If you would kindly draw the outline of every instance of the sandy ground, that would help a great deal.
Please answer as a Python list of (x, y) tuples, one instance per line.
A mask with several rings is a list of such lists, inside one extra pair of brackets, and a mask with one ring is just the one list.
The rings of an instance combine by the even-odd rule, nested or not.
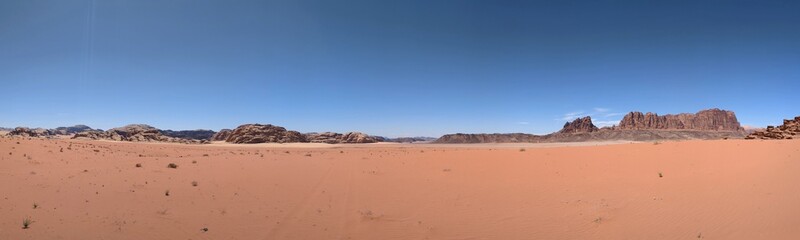
[[(800, 140), (780, 141), (694, 141), (654, 143), (632, 143), (592, 146), (422, 145), (344, 145), (313, 147), (256, 146), (151, 144), (69, 140), (16, 139), (0, 138), (0, 239), (700, 239), (800, 239)], [(28, 229), (21, 228), (25, 218), (33, 220)], [(177, 169), (167, 168), (168, 163), (177, 163)]]

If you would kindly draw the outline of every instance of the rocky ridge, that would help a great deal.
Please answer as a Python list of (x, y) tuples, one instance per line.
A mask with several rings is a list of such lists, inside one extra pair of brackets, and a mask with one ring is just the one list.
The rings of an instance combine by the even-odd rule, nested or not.
[(495, 134), (467, 134), (461, 133), (444, 135), (435, 141), (435, 143), (514, 143), (523, 142), (536, 143), (559, 142), (599, 141), (618, 140), (641, 141), (666, 140), (743, 138), (746, 134), (739, 124), (733, 112), (717, 109), (702, 110), (695, 114), (670, 114), (662, 116), (652, 113), (631, 112), (624, 117), (617, 126), (598, 128), (592, 123), (590, 117), (579, 118), (571, 122), (567, 122), (559, 132), (543, 135), (538, 135), (521, 133)]
[(132, 124), (121, 127), (110, 129), (106, 131), (93, 130), (77, 133), (71, 138), (76, 139), (108, 140), (119, 141), (144, 142), (163, 142), (182, 143), (195, 144), (206, 143), (206, 140), (196, 140), (170, 137), (162, 134), (160, 130), (154, 127), (144, 124)]
[(794, 139), (798, 135), (800, 135), (800, 116), (797, 116), (792, 119), (784, 119), (782, 125), (776, 127), (772, 126), (767, 126), (766, 130), (756, 131), (745, 137), (745, 139)]

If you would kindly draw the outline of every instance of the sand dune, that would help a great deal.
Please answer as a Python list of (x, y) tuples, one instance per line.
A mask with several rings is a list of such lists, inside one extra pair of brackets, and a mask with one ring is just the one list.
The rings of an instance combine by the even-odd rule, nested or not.
[[(215, 144), (202, 146), (70, 140), (18, 139), (1, 138), (0, 151), (0, 239), (701, 239), (799, 239), (800, 231), (800, 140), (778, 141), (752, 141), (736, 140), (601, 144), (596, 146), (522, 145), (430, 145), (408, 144), (342, 145), (254, 145), (250, 146)], [(28, 229), (21, 228), (25, 217), (33, 220)], [(177, 168), (167, 168), (168, 163), (178, 164)]]

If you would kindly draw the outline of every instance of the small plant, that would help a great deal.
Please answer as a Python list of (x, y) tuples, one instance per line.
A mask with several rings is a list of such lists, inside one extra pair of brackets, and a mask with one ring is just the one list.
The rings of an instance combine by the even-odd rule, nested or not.
[(662, 143), (658, 141), (657, 141), (656, 141), (652, 144), (654, 145), (658, 145)]
[(197, 181), (193, 181), (191, 182), (192, 186), (197, 187), (198, 186), (198, 182)]
[(137, 163), (135, 166), (135, 167), (140, 168), (142, 167), (142, 164), (141, 163)]
[(658, 174), (659, 178), (663, 178), (663, 175), (660, 171)]
[(198, 161), (194, 160), (193, 159), (192, 164), (196, 164), (197, 162)]
[(310, 153), (308, 153), (303, 156), (310, 157), (312, 156)]
[(165, 196), (170, 196), (170, 190), (166, 190), (165, 192)]
[(208, 155), (210, 154), (204, 154), (201, 156), (206, 157), (210, 156)]
[(201, 229), (201, 231), (206, 232), (209, 230), (207, 229), (209, 228), (205, 227)]
[(527, 150), (524, 148), (519, 149), (520, 152), (524, 152)]
[(30, 224), (32, 223), (32, 220), (30, 218), (27, 218), (23, 219), (23, 227), (21, 228), (25, 229), (28, 229)]
[(33, 203), (33, 209), (37, 209), (38, 208), (38, 204), (37, 203)]
[(170, 168), (176, 169), (178, 166), (177, 164), (173, 163), (169, 163), (167, 167)]

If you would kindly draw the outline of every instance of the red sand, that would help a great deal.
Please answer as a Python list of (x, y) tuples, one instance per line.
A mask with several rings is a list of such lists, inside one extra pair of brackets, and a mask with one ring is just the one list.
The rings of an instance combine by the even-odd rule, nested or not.
[[(192, 146), (187, 145), (2, 138), (0, 142), (0, 239), (698, 239), (800, 239), (800, 141), (696, 141), (540, 148), (470, 146), (386, 145), (343, 145), (332, 148), (292, 148), (218, 145)], [(22, 229), (22, 221), (27, 217), (33, 221), (28, 229)], [(166, 168), (169, 163), (179, 164), (177, 169)]]

